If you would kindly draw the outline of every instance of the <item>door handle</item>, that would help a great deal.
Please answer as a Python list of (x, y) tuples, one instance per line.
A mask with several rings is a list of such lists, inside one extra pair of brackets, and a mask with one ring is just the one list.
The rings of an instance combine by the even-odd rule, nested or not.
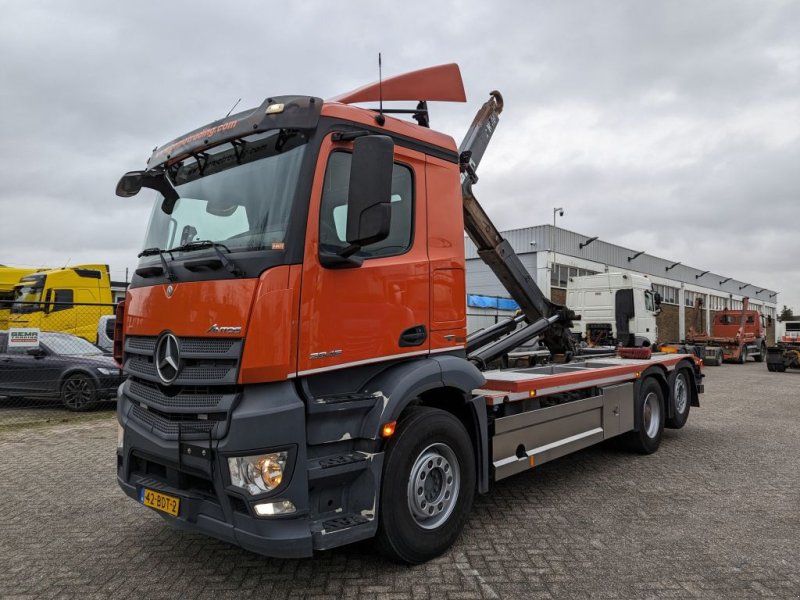
[(427, 332), (424, 325), (418, 325), (407, 329), (401, 333), (399, 341), (399, 347), (412, 347), (421, 345), (427, 340)]

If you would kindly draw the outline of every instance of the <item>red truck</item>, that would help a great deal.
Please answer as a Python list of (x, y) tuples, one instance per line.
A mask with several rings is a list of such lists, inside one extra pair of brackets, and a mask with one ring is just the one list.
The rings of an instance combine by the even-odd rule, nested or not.
[[(619, 435), (633, 450), (647, 454), (658, 450), (664, 427), (681, 428), (703, 389), (700, 361), (682, 354), (662, 354), (636, 360), (618, 358), (574, 360), (571, 310), (548, 301), (472, 193), (477, 167), (498, 123), (503, 98), (495, 91), (478, 112), (462, 145), (429, 128), (428, 101), (466, 101), (459, 68), (453, 63), (401, 75), (328, 100), (305, 96), (272, 96), (257, 108), (214, 122), (154, 150), (145, 170), (127, 173), (117, 186), (118, 196), (129, 197), (148, 187), (157, 193), (141, 259), (118, 316), (115, 352), (127, 375), (118, 401), (117, 481), (127, 495), (155, 511), (174, 527), (201, 532), (269, 556), (298, 557), (374, 536), (383, 552), (405, 563), (420, 563), (443, 552), (458, 539), (476, 493), (486, 493), (493, 482)], [(522, 315), (467, 337), (464, 229), (522, 309)], [(500, 371), (489, 368), (500, 357), (538, 335), (558, 364)], [(382, 101), (413, 101), (416, 108), (384, 110)], [(391, 116), (410, 113), (416, 124)], [(367, 109), (354, 103), (381, 103)]]
[(749, 309), (749, 300), (746, 296), (743, 300), (743, 308), (739, 310), (726, 309), (716, 313), (713, 319), (710, 334), (704, 333), (698, 333), (692, 328), (687, 336), (687, 342), (700, 348), (704, 362), (709, 365), (717, 365), (724, 360), (743, 364), (750, 356), (757, 362), (763, 362), (767, 354), (766, 335), (766, 319), (759, 311)]

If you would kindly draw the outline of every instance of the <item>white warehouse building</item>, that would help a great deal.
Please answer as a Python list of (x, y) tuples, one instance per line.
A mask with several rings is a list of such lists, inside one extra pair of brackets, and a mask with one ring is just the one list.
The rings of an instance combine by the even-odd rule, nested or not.
[[(659, 336), (663, 342), (684, 340), (689, 327), (699, 318), (708, 332), (714, 312), (728, 308), (741, 308), (744, 297), (749, 298), (750, 305), (768, 318), (767, 338), (770, 343), (776, 340), (775, 318), (777, 314), (778, 292), (753, 283), (741, 281), (732, 277), (623, 247), (550, 225), (541, 225), (502, 232), (536, 283), (552, 301), (561, 304), (565, 303), (567, 282), (570, 277), (607, 272), (634, 272), (648, 277), (662, 298), (662, 312), (658, 318)], [(513, 312), (508, 293), (486, 264), (479, 258), (475, 246), (469, 238), (465, 238), (466, 259), (468, 329), (473, 332)], [(703, 314), (698, 315), (695, 302), (698, 296), (702, 298)]]

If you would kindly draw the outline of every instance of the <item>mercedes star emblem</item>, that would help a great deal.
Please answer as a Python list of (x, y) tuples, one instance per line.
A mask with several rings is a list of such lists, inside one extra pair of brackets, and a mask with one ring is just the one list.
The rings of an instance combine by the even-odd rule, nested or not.
[(156, 369), (159, 376), (163, 383), (168, 385), (175, 381), (179, 373), (180, 364), (179, 345), (176, 336), (169, 332), (161, 337), (156, 348), (155, 357)]

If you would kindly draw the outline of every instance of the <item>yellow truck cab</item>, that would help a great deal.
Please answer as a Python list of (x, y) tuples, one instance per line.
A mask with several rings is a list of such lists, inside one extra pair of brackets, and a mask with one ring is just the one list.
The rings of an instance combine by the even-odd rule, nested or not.
[(8, 328), (9, 319), (11, 306), (14, 299), (14, 289), (22, 277), (36, 272), (41, 269), (11, 267), (0, 265), (0, 330), (4, 330)]
[(83, 338), (92, 343), (96, 343), (98, 323), (102, 316), (113, 314), (112, 298), (108, 265), (88, 264), (56, 269), (45, 270), (23, 276), (14, 287), (14, 295), (10, 313), (8, 327), (24, 327), (37, 328), (43, 331), (55, 331), (69, 333)]

